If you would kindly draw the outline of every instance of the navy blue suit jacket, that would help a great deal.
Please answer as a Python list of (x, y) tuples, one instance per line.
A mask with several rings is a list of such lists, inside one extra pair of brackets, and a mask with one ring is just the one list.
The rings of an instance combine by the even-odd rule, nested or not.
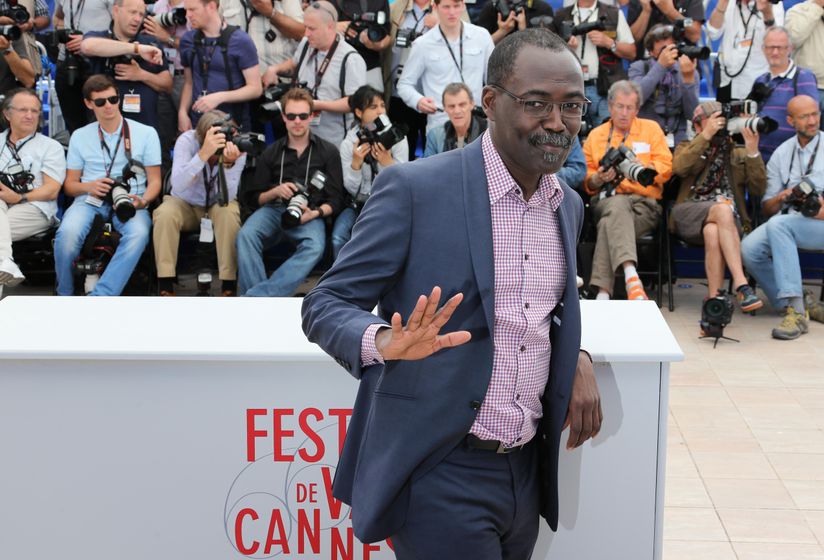
[[(487, 391), (493, 365), (494, 275), (490, 204), (480, 138), (465, 148), (387, 168), (378, 177), (372, 193), (336, 263), (303, 302), (303, 328), (310, 341), (317, 343), (361, 382), (334, 483), (334, 496), (351, 505), (354, 533), (362, 542), (375, 542), (392, 535), (403, 525), (407, 513), (410, 484), (443, 459), (468, 433)], [(583, 217), (583, 205), (579, 195), (564, 185), (564, 200), (558, 212), (567, 264), (565, 292), (550, 320), (552, 349), (549, 380), (542, 397), (543, 415), (538, 432), (543, 514), (554, 531), (558, 527), (557, 470), (561, 429), (565, 418), (580, 347), (580, 312), (576, 282), (576, 245)], [(420, 295), (429, 293), (435, 285), (442, 287), (443, 301), (461, 291), (465, 298), (442, 331), (470, 330), (472, 341), (418, 361), (395, 361), (362, 369), (360, 352), (363, 333), (371, 323), (387, 322), (395, 310), (406, 320)], [(380, 319), (370, 313), (377, 303)]]

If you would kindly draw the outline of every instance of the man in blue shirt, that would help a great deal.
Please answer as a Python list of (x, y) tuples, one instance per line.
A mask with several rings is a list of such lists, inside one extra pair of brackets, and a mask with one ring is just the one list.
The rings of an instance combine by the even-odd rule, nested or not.
[(115, 78), (121, 101), (121, 111), (134, 120), (152, 127), (158, 127), (158, 114), (157, 110), (159, 94), (172, 92), (172, 76), (163, 51), (152, 36), (137, 33), (147, 12), (143, 0), (116, 0), (112, 12), (113, 20), (110, 30), (85, 33), (80, 52), (89, 57), (91, 74), (105, 74)]
[[(83, 92), (86, 107), (94, 112), (96, 121), (77, 130), (71, 137), (67, 159), (67, 171), (64, 186), (67, 195), (75, 197), (74, 202), (66, 212), (56, 235), (54, 251), (58, 295), (74, 295), (73, 263), (78, 256), (97, 214), (110, 221), (122, 236), (113, 257), (90, 295), (113, 296), (122, 292), (149, 240), (151, 221), (147, 208), (160, 194), (161, 180), (160, 171), (161, 153), (158, 135), (154, 129), (122, 116), (119, 107), (120, 98), (114, 81), (106, 75), (94, 75), (84, 83)], [(147, 174), (129, 182), (131, 188), (128, 196), (136, 211), (131, 219), (123, 221), (114, 214), (111, 198), (113, 179), (121, 176), (124, 168), (130, 160), (142, 163)]]
[[(771, 218), (745, 238), (741, 247), (744, 264), (768, 297), (774, 307), (783, 308), (783, 319), (780, 325), (772, 331), (773, 338), (788, 340), (797, 338), (808, 331), (808, 317), (824, 323), (824, 306), (812, 298), (804, 298), (800, 265), (797, 249), (824, 250), (824, 211), (821, 194), (824, 189), (824, 133), (819, 130), (821, 114), (816, 100), (806, 95), (793, 97), (788, 106), (788, 120), (797, 133), (777, 148), (767, 166), (767, 189), (762, 202), (762, 213)], [(806, 188), (812, 191), (805, 199), (819, 202), (817, 212), (797, 195)]]

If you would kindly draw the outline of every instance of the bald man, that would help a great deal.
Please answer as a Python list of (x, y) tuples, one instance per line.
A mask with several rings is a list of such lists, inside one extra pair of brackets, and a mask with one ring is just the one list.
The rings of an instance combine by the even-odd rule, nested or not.
[[(821, 115), (817, 100), (802, 94), (791, 99), (788, 105), (787, 122), (795, 129), (795, 135), (777, 148), (767, 166), (767, 189), (762, 204), (762, 213), (770, 219), (742, 241), (742, 256), (746, 267), (754, 276), (774, 307), (783, 311), (783, 317), (779, 326), (771, 331), (775, 339), (792, 340), (808, 332), (808, 318), (824, 323), (824, 306), (812, 296), (812, 292), (804, 292), (797, 249), (824, 250), (824, 210), (819, 206), (822, 202), (821, 194), (824, 189), (824, 133), (819, 130)], [(797, 194), (803, 188), (813, 189), (810, 194), (801, 200)]]

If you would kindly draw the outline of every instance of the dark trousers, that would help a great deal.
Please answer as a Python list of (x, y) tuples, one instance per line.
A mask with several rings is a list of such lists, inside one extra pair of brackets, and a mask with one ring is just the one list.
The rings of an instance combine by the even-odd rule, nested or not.
[(536, 445), (530, 442), (521, 450), (508, 454), (498, 454), (494, 451), (471, 449), (463, 442), (439, 464), (412, 484), (406, 523), (392, 538), (397, 560), (434, 560), (450, 558), (481, 560), (529, 560), (537, 539), (539, 527), (539, 492)]
[(58, 98), (61, 112), (67, 129), (71, 133), (91, 122), (88, 111), (83, 101), (82, 92), (82, 87), (85, 80), (88, 77), (84, 70), (85, 64), (79, 61), (80, 70), (76, 76), (73, 84), (69, 84), (68, 76), (62, 65), (58, 65), (55, 77), (55, 88)]
[(388, 112), (390, 120), (394, 123), (403, 123), (409, 128), (406, 136), (409, 148), (409, 161), (416, 159), (415, 152), (420, 138), (421, 145), (425, 148), (427, 116), (409, 107), (398, 97), (393, 96), (390, 101)]

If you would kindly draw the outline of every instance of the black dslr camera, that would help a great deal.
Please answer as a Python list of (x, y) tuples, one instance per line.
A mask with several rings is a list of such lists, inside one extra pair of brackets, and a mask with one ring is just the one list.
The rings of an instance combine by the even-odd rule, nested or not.
[(308, 82), (298, 82), (296, 76), (290, 72), (286, 72), (277, 74), (278, 82), (267, 87), (263, 93), (263, 101), (261, 104), (261, 109), (269, 113), (269, 119), (275, 118), (282, 110), (280, 99), (290, 90), (296, 88), (308, 89)]
[[(106, 222), (100, 215), (96, 214), (90, 230), (85, 240), (79, 256), (73, 263), (73, 268), (77, 273), (89, 276), (102, 274), (117, 249), (121, 235), (113, 228), (111, 223)], [(87, 280), (86, 292), (90, 292), (93, 287)]]
[(157, 23), (164, 27), (172, 27), (180, 25), (185, 25), (187, 21), (185, 8), (180, 7), (156, 16), (155, 16)]
[(511, 12), (514, 12), (517, 16), (526, 8), (526, 0), (494, 0), (494, 6), (500, 15), (502, 20), (506, 20), (509, 16)]
[(682, 18), (674, 21), (672, 34), (674, 42), (675, 41), (679, 56), (684, 55), (694, 60), (696, 59), (705, 60), (709, 58), (711, 52), (709, 47), (701, 47), (693, 44), (686, 39), (685, 29), (693, 24), (693, 18)]
[(739, 134), (745, 127), (753, 132), (764, 133), (768, 134), (778, 128), (778, 123), (773, 119), (769, 117), (761, 117), (756, 115), (758, 108), (757, 103), (752, 100), (737, 100), (726, 103), (722, 103), (721, 115), (726, 119), (726, 128), (729, 134)]
[(22, 33), (20, 29), (17, 25), (4, 25), (0, 27), (0, 36), (4, 37), (10, 41), (13, 41), (17, 40), (21, 37)]
[[(80, 68), (81, 62), (77, 55), (66, 49), (65, 52), (65, 59), (60, 62), (61, 68), (66, 72), (67, 82), (70, 87), (74, 86), (80, 73)], [(61, 28), (51, 32), (51, 44), (52, 48), (56, 48), (60, 44), (64, 45), (70, 41), (72, 35), (83, 35), (81, 30)]]
[(606, 170), (614, 168), (617, 174), (615, 184), (619, 183), (621, 178), (625, 177), (645, 186), (651, 185), (658, 173), (655, 169), (645, 167), (637, 162), (635, 154), (631, 149), (623, 145), (616, 147), (610, 147), (598, 164)]
[(112, 188), (105, 199), (111, 204), (118, 219), (124, 223), (136, 215), (136, 210), (134, 203), (129, 196), (131, 188), (130, 181), (139, 177), (145, 177), (146, 173), (144, 165), (140, 162), (136, 160), (131, 160), (125, 164), (120, 176), (113, 178)]
[(8, 8), (4, 10), (0, 11), (0, 17), (8, 17), (14, 21), (17, 25), (27, 23), (31, 18), (27, 8), (18, 4), (17, 0), (7, 0)]
[(320, 170), (316, 170), (310, 179), (308, 187), (300, 182), (296, 180), (292, 182), (297, 186), (298, 190), (288, 201), (286, 209), (281, 218), (282, 226), (286, 229), (290, 229), (300, 225), (300, 220), (303, 214), (303, 206), (313, 209), (320, 205), (319, 197), (325, 187), (327, 179), (326, 175)]
[[(257, 133), (241, 133), (231, 120), (229, 119), (215, 124), (220, 127), (219, 132), (225, 135), (226, 142), (231, 142), (235, 144), (240, 151), (252, 156), (259, 156), (266, 147), (265, 140), (265, 135)], [(218, 151), (218, 155), (222, 155), (222, 149)]]
[(7, 187), (19, 194), (24, 194), (30, 192), (33, 188), (34, 175), (23, 168), (22, 164), (16, 162), (9, 165), (5, 172), (0, 172), (0, 181)]
[(406, 131), (404, 125), (393, 125), (386, 114), (378, 116), (373, 122), (360, 129), (357, 133), (357, 137), (360, 143), (381, 144), (384, 148), (389, 149), (400, 141), (405, 140)]
[(719, 290), (716, 296), (707, 299), (702, 305), (700, 325), (702, 337), (716, 338), (717, 339), (723, 337), (724, 328), (731, 322), (734, 309), (732, 298), (725, 290)]
[(396, 36), (395, 42), (395, 46), (402, 49), (409, 48), (416, 39), (423, 34), (416, 32), (414, 28), (409, 28), (407, 29), (399, 29)]
[(387, 36), (388, 32), (385, 26), (387, 19), (387, 14), (383, 11), (374, 12), (356, 13), (352, 16), (351, 26), (358, 34), (365, 29), (369, 40), (373, 42), (377, 42), (382, 40)]
[(784, 200), (787, 209), (792, 208), (798, 211), (805, 217), (815, 217), (819, 212), (822, 205), (820, 197), (817, 191), (811, 184), (803, 180), (794, 186), (791, 192)]
[(591, 31), (606, 31), (606, 17), (602, 16), (597, 20), (593, 22), (584, 22), (577, 25), (574, 25), (573, 21), (565, 21), (561, 23), (560, 34), (564, 41), (568, 41), (573, 36), (581, 36), (585, 35)]

